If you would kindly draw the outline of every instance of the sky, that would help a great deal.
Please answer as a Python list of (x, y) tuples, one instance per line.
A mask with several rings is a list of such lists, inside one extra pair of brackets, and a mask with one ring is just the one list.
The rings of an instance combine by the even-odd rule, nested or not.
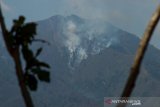
[[(75, 14), (88, 19), (96, 19), (103, 20), (107, 21), (120, 28), (131, 33), (135, 34), (140, 37), (142, 37), (143, 33), (148, 22), (157, 5), (160, 3), (160, 0), (0, 0), (2, 6), (5, 19), (7, 26), (10, 27), (12, 23), (12, 20), (18, 18), (19, 15), (23, 15), (27, 17), (27, 21), (37, 21), (49, 18), (50, 17), (57, 14), (66, 16), (68, 15)], [(159, 48), (160, 48), (160, 24), (159, 24), (154, 35), (152, 39), (152, 44), (153, 44)]]

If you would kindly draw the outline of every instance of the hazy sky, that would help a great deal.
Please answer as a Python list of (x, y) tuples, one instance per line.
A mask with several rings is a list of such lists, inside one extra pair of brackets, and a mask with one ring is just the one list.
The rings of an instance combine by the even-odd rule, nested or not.
[[(109, 21), (111, 23), (116, 26), (121, 28), (122, 29), (140, 36), (142, 35), (147, 24), (152, 14), (156, 7), (160, 2), (160, 0), (0, 0), (2, 5), (5, 18), (7, 25), (10, 26), (12, 22), (12, 19), (16, 19), (19, 15), (23, 15), (27, 17), (28, 21), (36, 21), (45, 19), (57, 14), (65, 15), (75, 14), (85, 18), (89, 18), (105, 20)], [(154, 36), (152, 42), (153, 43), (159, 47), (160, 47), (160, 23), (156, 31)]]

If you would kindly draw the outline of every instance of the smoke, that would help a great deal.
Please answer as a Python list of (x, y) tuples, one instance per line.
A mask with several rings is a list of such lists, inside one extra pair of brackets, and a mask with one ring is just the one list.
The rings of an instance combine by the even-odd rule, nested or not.
[(82, 38), (78, 35), (76, 34), (79, 29), (78, 29), (76, 24), (71, 20), (69, 20), (66, 24), (65, 28), (64, 29), (65, 38), (66, 38), (64, 42), (65, 47), (67, 48), (69, 52), (69, 56), (70, 58), (69, 63), (68, 63), (71, 68), (73, 68), (73, 66), (79, 64), (80, 62), (88, 57), (87, 53), (85, 48), (82, 47)]
[[(113, 27), (102, 21), (93, 20), (88, 21), (88, 20), (83, 23), (78, 23), (80, 22), (76, 21), (81, 19), (75, 19), (75, 16), (73, 16), (66, 20), (66, 21), (63, 28), (64, 39), (63, 40), (63, 44), (67, 49), (69, 53), (69, 63), (68, 63), (71, 68), (73, 68), (77, 65), (83, 60), (87, 59), (90, 53), (90, 55), (93, 55), (98, 54), (103, 50), (112, 46), (113, 45), (117, 44), (118, 42), (117, 36), (112, 35), (112, 32), (116, 32), (117, 28)], [(84, 20), (83, 18), (82, 20)]]
[[(160, 0), (67, 0), (68, 4), (67, 5), (70, 10), (69, 12), (73, 14), (73, 13), (86, 18), (91, 19), (98, 19), (107, 21), (120, 28), (128, 32), (135, 34), (140, 37), (141, 37), (145, 27), (153, 12), (160, 2)], [(155, 33), (155, 38), (152, 39), (151, 43), (152, 43), (158, 46), (159, 49), (160, 47), (160, 42), (158, 41), (159, 37), (159, 34), (156, 30)]]
[(66, 27), (65, 35), (66, 37), (65, 45), (68, 49), (70, 53), (70, 57), (73, 57), (73, 53), (75, 52), (77, 48), (80, 44), (81, 41), (79, 37), (76, 33), (76, 26), (72, 21), (68, 21)]
[(117, 44), (118, 44), (119, 41), (118, 40), (116, 37), (112, 37), (114, 38), (109, 38), (111, 39), (107, 42), (105, 47), (108, 48), (112, 45)]
[(79, 47), (78, 54), (78, 58), (80, 62), (79, 63), (83, 60), (87, 58), (88, 57), (87, 53), (85, 49), (81, 47), (80, 49)]

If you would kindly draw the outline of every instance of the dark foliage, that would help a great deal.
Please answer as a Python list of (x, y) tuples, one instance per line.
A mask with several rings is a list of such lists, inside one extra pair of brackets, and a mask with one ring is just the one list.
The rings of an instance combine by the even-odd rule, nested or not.
[[(30, 22), (32, 23), (24, 23), (25, 21), (25, 17), (21, 16), (20, 16), (18, 20), (14, 20), (13, 22), (14, 24), (10, 32), (9, 31), (10, 39), (10, 43), (13, 49), (18, 47), (21, 51), (20, 52), (22, 55), (26, 65), (25, 64), (24, 75), (24, 80), (26, 84), (29, 88), (29, 89), (34, 91), (37, 90), (38, 82), (38, 80), (46, 82), (50, 82), (50, 74), (48, 70), (46, 70), (50, 68), (50, 66), (48, 64), (39, 60), (38, 59), (37, 57), (41, 54), (42, 50), (42, 47), (38, 48), (35, 54), (30, 47), (33, 44), (31, 43), (37, 40), (35, 39), (36, 33), (36, 23)], [(43, 43), (45, 41), (43, 40), (38, 40)]]

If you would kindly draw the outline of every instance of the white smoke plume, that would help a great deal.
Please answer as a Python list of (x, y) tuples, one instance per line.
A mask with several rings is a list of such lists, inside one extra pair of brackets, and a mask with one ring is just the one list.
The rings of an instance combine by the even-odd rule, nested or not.
[(67, 47), (70, 53), (70, 57), (73, 57), (73, 53), (75, 52), (77, 48), (80, 44), (81, 41), (78, 35), (76, 35), (76, 26), (72, 21), (68, 21), (67, 24), (66, 28), (67, 26), (66, 30), (65, 35), (66, 33), (65, 37), (66, 36), (65, 46)]
[(74, 68), (74, 66), (78, 64), (83, 60), (88, 58), (88, 54), (89, 54), (93, 55), (98, 54), (103, 50), (110, 47), (111, 46), (118, 43), (118, 41), (117, 37), (113, 36), (110, 32), (114, 31), (115, 32), (117, 31), (109, 26), (106, 26), (106, 23), (102, 22), (91, 21), (83, 23), (84, 24), (78, 23), (76, 22), (71, 19), (70, 19), (65, 23), (63, 31), (64, 37), (64, 42), (63, 40), (64, 45), (68, 50), (70, 59), (68, 64), (69, 64), (70, 67)]
[(119, 43), (117, 42), (119, 42), (117, 38), (113, 37), (111, 38), (109, 38), (111, 39), (107, 42), (105, 47), (108, 48), (112, 45), (117, 44)]
[[(82, 38), (78, 35), (76, 33), (78, 28), (77, 28), (76, 24), (72, 21), (71, 20), (66, 23), (65, 33), (64, 31), (66, 40), (64, 42), (65, 48), (66, 46), (69, 52), (70, 56), (69, 66), (73, 68), (74, 65), (70, 65), (73, 63), (77, 63), (75, 65), (80, 63), (80, 62), (88, 57), (86, 50), (82, 47), (81, 40)], [(76, 54), (76, 56), (73, 55)]]
[(79, 47), (78, 54), (78, 58), (80, 62), (88, 57), (88, 56), (85, 49), (81, 47), (80, 49)]

